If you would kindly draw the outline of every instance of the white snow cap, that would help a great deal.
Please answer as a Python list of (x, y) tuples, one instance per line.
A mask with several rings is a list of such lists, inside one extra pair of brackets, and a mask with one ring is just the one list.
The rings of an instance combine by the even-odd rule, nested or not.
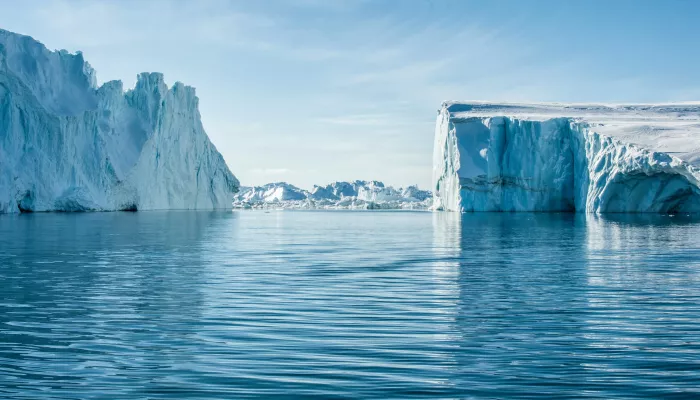
[(460, 102), (448, 101), (442, 104), (449, 112), (452, 119), (459, 118), (500, 116), (529, 121), (542, 121), (554, 118), (566, 118), (573, 121), (586, 124), (597, 133), (614, 138), (626, 143), (639, 145), (650, 150), (665, 152), (695, 164), (700, 158), (700, 102), (665, 103), (651, 104), (620, 104), (514, 103)]

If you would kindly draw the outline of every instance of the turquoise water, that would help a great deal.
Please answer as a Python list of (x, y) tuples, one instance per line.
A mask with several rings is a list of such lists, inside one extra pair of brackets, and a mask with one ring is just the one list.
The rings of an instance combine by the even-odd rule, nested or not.
[(170, 212), (0, 215), (0, 398), (235, 398), (256, 397), (347, 398), (598, 397), (700, 397), (700, 223), (680, 217), (618, 217), (606, 219), (564, 214), (469, 214), (409, 212), (240, 212)]

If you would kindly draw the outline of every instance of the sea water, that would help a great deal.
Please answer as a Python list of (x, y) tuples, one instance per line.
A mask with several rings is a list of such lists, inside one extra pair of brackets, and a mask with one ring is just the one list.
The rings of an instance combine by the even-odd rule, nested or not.
[(161, 212), (0, 215), (0, 398), (234, 398), (257, 397), (340, 398), (591, 397), (700, 397), (700, 222), (687, 216), (591, 216), (568, 214), (473, 214), (408, 212), (292, 211), (241, 211), (233, 212)]

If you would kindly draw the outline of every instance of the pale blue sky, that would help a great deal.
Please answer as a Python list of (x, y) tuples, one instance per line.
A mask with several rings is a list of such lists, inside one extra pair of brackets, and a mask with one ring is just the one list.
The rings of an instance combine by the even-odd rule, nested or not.
[(398, 186), (417, 183), (426, 189), (430, 186), (434, 119), (440, 103), (445, 99), (522, 101), (607, 102), (640, 102), (700, 100), (700, 23), (700, 1), (572, 1), (362, 0), (216, 1), (127, 1), (0, 0), (0, 27), (32, 36), (53, 49), (82, 50), (97, 72), (99, 82), (120, 78), (130, 87), (140, 71), (163, 71), (169, 85), (178, 80), (197, 88), (205, 129), (244, 186), (283, 180), (306, 188), (336, 180), (377, 179)]

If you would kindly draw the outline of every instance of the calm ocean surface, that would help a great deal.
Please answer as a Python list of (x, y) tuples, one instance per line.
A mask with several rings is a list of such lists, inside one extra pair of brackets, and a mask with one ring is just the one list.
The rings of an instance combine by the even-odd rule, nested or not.
[(468, 214), (413, 212), (244, 211), (238, 212), (163, 212), (0, 215), (0, 398), (16, 399), (85, 398), (400, 398), (612, 397), (700, 398), (700, 223), (679, 217), (622, 216), (601, 218), (562, 214)]

